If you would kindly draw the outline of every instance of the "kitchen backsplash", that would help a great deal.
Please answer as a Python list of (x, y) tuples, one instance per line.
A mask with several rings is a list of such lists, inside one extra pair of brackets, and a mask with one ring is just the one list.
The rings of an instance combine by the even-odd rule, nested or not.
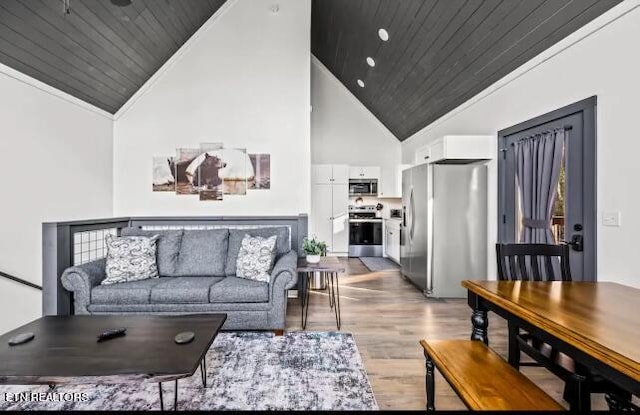
[[(402, 198), (388, 198), (366, 197), (362, 197), (363, 200), (362, 205), (376, 205), (380, 202), (383, 206), (382, 213), (382, 218), (390, 218), (390, 209), (402, 209)], [(356, 197), (351, 197), (349, 201), (351, 205), (355, 204)]]

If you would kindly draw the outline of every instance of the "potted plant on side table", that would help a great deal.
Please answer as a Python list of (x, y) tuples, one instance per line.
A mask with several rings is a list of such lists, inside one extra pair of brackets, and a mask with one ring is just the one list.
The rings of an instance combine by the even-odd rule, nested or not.
[(304, 239), (302, 249), (306, 256), (306, 261), (311, 264), (320, 263), (320, 257), (326, 255), (326, 250), (327, 246), (324, 241), (318, 241), (314, 235), (311, 239), (307, 238)]

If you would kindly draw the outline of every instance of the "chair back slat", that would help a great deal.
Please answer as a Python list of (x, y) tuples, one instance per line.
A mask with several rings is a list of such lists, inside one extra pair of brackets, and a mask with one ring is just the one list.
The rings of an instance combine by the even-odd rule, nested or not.
[[(508, 259), (510, 268), (510, 276), (512, 280), (515, 279), (520, 279), (518, 276), (518, 272), (516, 264), (515, 257), (509, 255)], [(520, 276), (523, 277), (525, 276)]]
[(526, 257), (524, 256), (518, 256), (517, 259), (520, 270), (520, 276), (521, 274), (523, 280), (529, 280), (529, 274), (527, 271), (526, 262), (525, 264)]
[[(500, 280), (547, 281), (554, 281), (558, 280), (567, 281), (571, 281), (571, 276), (569, 264), (569, 245), (530, 244), (497, 244), (496, 248), (498, 267), (498, 276)], [(529, 261), (525, 260), (529, 256)]]
[(530, 256), (530, 266), (532, 270), (533, 274), (533, 279), (536, 281), (540, 281), (542, 280), (541, 276), (540, 267), (540, 262), (538, 256), (532, 256), (534, 255)]
[(555, 279), (555, 275), (552, 261), (550, 256), (546, 256), (545, 258), (544, 256), (547, 275), (547, 279), (550, 281), (554, 281)]

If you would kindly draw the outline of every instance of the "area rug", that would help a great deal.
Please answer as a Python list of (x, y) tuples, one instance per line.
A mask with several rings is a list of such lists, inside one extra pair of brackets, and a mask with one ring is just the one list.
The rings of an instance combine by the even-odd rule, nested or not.
[[(353, 336), (349, 333), (329, 332), (291, 332), (277, 338), (271, 333), (240, 332), (219, 334), (207, 355), (208, 388), (203, 389), (199, 371), (193, 376), (179, 381), (179, 410), (378, 410), (377, 404)], [(157, 383), (110, 385), (61, 385), (51, 392), (47, 386), (0, 386), (0, 410), (156, 410), (160, 409)], [(163, 383), (165, 409), (172, 409), (174, 382)], [(18, 395), (29, 392), (44, 393), (39, 397), (46, 402), (30, 401), (16, 402)], [(76, 394), (76, 401), (70, 400), (71, 394)]]
[(381, 257), (360, 257), (360, 259), (369, 270), (373, 272), (386, 271), (395, 271), (400, 269), (400, 266), (387, 258)]

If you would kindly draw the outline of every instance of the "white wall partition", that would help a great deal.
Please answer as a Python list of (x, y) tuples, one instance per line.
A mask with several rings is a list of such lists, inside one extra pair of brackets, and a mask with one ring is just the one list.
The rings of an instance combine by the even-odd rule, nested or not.
[(313, 56), (311, 68), (311, 99), (313, 111), (311, 117), (311, 156), (313, 164), (341, 164), (371, 166), (394, 169), (400, 164), (401, 154), (401, 145), (391, 132), (317, 59)]
[[(280, 0), (278, 10), (267, 0), (229, 0), (133, 99), (116, 116), (114, 131), (114, 215), (276, 215), (306, 213), (309, 209), (310, 157), (310, 0)], [(174, 155), (177, 148), (190, 148), (203, 143), (222, 142), (228, 147), (245, 148), (250, 152), (271, 154), (271, 190), (252, 190), (245, 196), (225, 196), (223, 201), (199, 201), (198, 197), (152, 192), (152, 157)]]
[[(500, 130), (594, 95), (598, 96), (597, 117), (598, 161), (597, 169), (598, 191), (598, 280), (613, 281), (640, 287), (640, 279), (635, 260), (637, 253), (637, 235), (640, 228), (640, 193), (636, 189), (635, 178), (640, 177), (640, 165), (637, 160), (640, 149), (637, 124), (640, 84), (637, 80), (640, 72), (640, 55), (629, 51), (623, 44), (640, 38), (640, 10), (638, 1), (632, 0), (620, 4), (518, 69), (464, 104), (444, 116), (410, 138), (403, 143), (403, 160), (411, 163), (417, 150), (425, 144), (441, 136), (449, 134), (496, 134)], [(489, 245), (495, 244), (497, 229), (496, 185), (495, 163), (492, 163), (489, 220)], [(622, 224), (619, 228), (602, 226), (602, 215), (606, 212), (621, 212)], [(494, 249), (490, 249), (489, 276), (495, 275)]]
[[(112, 116), (7, 67), (0, 64), (0, 154), (2, 158), (0, 209), (0, 270), (40, 285), (42, 276), (41, 222), (112, 216)], [(41, 312), (41, 295), (37, 290), (0, 278), (0, 334), (40, 316)]]

